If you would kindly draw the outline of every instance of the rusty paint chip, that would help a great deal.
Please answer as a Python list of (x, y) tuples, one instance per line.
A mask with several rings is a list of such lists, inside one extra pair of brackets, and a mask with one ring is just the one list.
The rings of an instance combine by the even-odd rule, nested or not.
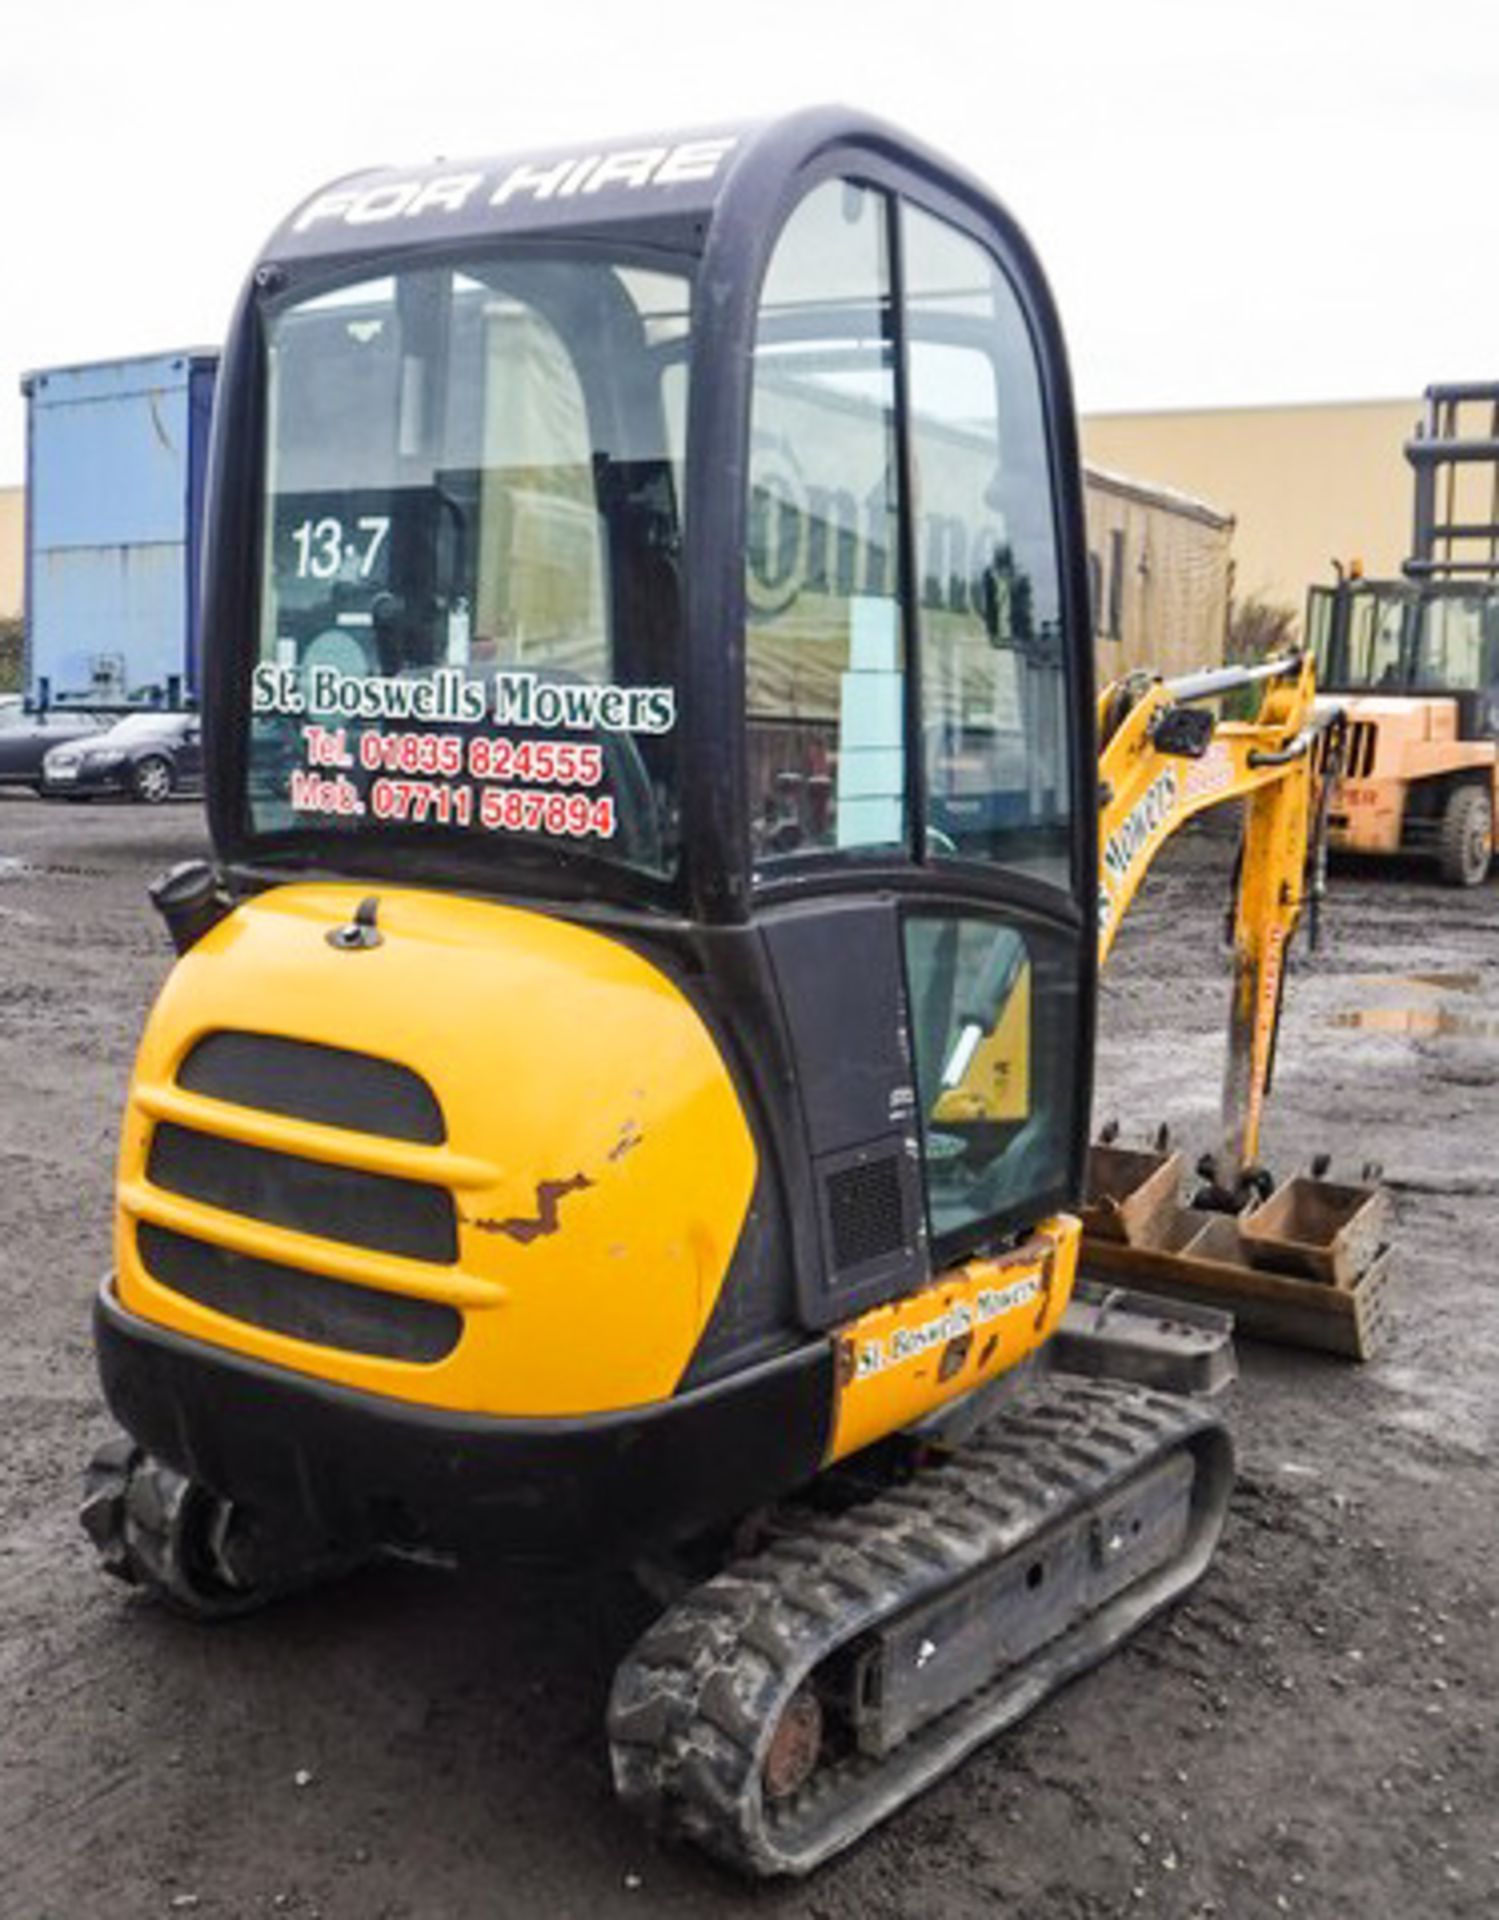
[(585, 1174), (580, 1172), (566, 1179), (539, 1183), (536, 1190), (536, 1214), (531, 1217), (513, 1217), (502, 1220), (474, 1219), (470, 1223), (477, 1231), (505, 1234), (523, 1244), (554, 1233), (560, 1228), (560, 1203), (571, 1193), (591, 1187), (595, 1183)]

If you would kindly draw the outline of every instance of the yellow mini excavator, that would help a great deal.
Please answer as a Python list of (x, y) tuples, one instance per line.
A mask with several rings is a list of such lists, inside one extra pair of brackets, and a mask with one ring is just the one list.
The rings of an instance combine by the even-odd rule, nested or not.
[[(1275, 662), (1259, 723), (1228, 738), (1189, 686), (1111, 692), (1102, 861), (1086, 557), (1073, 407), (1057, 318), (1030, 247), (986, 190), (888, 127), (823, 109), (778, 122), (341, 180), (294, 210), (250, 276), (222, 360), (214, 431), (204, 601), (208, 806), (217, 859), (172, 870), (153, 891), (180, 954), (141, 1042), (120, 1147), (115, 1268), (96, 1302), (100, 1373), (123, 1436), (90, 1466), (84, 1520), (109, 1570), (209, 1619), (381, 1552), (652, 1561), (698, 1572), (618, 1668), (607, 1733), (622, 1798), (753, 1874), (805, 1871), (839, 1850), (1186, 1589), (1211, 1557), (1232, 1479), (1226, 1430), (1203, 1398), (1161, 1388), (1122, 1333), (1087, 1372), (1066, 1365), (1085, 1181), (1098, 953), (1176, 812), (1252, 790), (1240, 899), (1268, 944), (1242, 957), (1236, 1085), (1260, 1098), (1287, 933), (1302, 903), (1311, 782), (1304, 668)], [(1254, 1157), (1241, 1132), (1221, 1187)]]

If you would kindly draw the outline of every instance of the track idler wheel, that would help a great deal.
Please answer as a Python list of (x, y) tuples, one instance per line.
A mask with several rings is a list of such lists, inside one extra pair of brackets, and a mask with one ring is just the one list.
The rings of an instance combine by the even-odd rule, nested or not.
[(806, 1786), (816, 1769), (822, 1751), (824, 1720), (821, 1702), (810, 1684), (804, 1683), (792, 1696), (782, 1711), (770, 1740), (762, 1766), (763, 1789), (767, 1799), (774, 1802), (791, 1799)]
[(286, 1593), (349, 1570), (355, 1557), (258, 1536), (241, 1510), (121, 1436), (100, 1447), (87, 1467), (80, 1519), (107, 1573), (144, 1591), (176, 1613), (203, 1621), (225, 1620), (249, 1613)]

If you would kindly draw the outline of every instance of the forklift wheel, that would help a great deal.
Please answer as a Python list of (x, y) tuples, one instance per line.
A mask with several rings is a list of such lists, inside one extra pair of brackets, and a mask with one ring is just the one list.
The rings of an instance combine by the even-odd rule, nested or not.
[(1464, 785), (1454, 789), (1447, 800), (1440, 831), (1439, 860), (1442, 877), (1449, 885), (1471, 887), (1481, 885), (1488, 876), (1493, 852), (1493, 809), (1488, 793), (1479, 785)]
[(236, 1508), (121, 1436), (97, 1450), (86, 1471), (81, 1523), (93, 1541), (106, 1572), (141, 1589), (175, 1613), (205, 1622), (244, 1616), (288, 1591), (348, 1567), (331, 1556), (299, 1555), (288, 1560), (283, 1576), (270, 1581), (245, 1577), (234, 1566)]

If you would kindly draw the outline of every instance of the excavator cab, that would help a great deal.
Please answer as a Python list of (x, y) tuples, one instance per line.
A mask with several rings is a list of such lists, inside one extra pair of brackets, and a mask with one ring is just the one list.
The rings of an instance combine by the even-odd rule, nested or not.
[[(1076, 452), (1061, 340), (1034, 260), (1010, 221), (974, 187), (862, 124), (820, 114), (763, 133), (717, 132), (616, 152), (342, 183), (298, 210), (255, 273), (226, 356), (212, 527), (212, 825), (227, 867), (265, 877), (334, 870), (372, 889), (421, 883), (582, 916), (703, 982), (772, 1149), (752, 1209), (794, 1235), (791, 1324), (818, 1329), (925, 1282), (937, 1264), (1014, 1240), (1077, 1190), (1089, 1095), (1094, 855), (1090, 659)], [(950, 1083), (963, 1033), (984, 1037), (985, 1092)], [(576, 1152), (535, 1177), (572, 1177)]]
[[(115, 1271), (100, 1292), (96, 1332), (106, 1394), (126, 1433), (92, 1468), (85, 1518), (110, 1567), (198, 1615), (238, 1611), (311, 1574), (382, 1551), (620, 1557), (757, 1539), (726, 1613), (672, 1612), (693, 1681), (651, 1640), (620, 1670), (610, 1724), (619, 1790), (754, 1872), (801, 1871), (829, 1855), (1198, 1576), (1223, 1516), (1228, 1442), (1206, 1411), (1098, 1380), (1059, 1387), (937, 1482), (909, 1477), (953, 1416), (1032, 1373), (1072, 1293), (1091, 1086), (1099, 905), (1090, 623), (1076, 431), (1061, 332), (1035, 255), (986, 190), (887, 127), (821, 110), (773, 124), (347, 179), (311, 197), (271, 239), (245, 290), (221, 364), (207, 536), (205, 702), (214, 869), (170, 876), (158, 895), (182, 954), (143, 1038), (121, 1144)], [(717, 1660), (719, 1704), (694, 1691)], [(714, 1782), (693, 1770), (719, 1739)]]

